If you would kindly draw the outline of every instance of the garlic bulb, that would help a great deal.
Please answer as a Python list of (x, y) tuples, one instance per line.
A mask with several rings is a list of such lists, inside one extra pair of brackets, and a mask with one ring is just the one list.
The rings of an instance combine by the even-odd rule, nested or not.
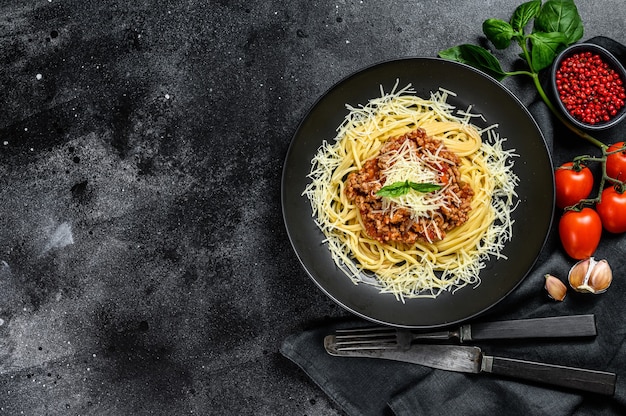
[(566, 295), (567, 289), (565, 285), (561, 280), (554, 276), (550, 274), (545, 274), (545, 288), (551, 298), (557, 301), (563, 301)]
[(568, 277), (570, 286), (576, 291), (584, 293), (600, 294), (606, 291), (612, 282), (612, 271), (606, 259), (598, 261), (591, 257), (576, 263), (570, 270)]

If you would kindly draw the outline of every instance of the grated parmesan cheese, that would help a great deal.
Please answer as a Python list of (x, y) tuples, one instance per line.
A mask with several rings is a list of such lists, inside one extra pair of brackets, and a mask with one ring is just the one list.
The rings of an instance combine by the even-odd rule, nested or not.
[[(515, 149), (504, 149), (505, 140), (496, 133), (497, 124), (480, 130), (471, 123), (482, 115), (471, 113), (471, 107), (459, 112), (446, 100), (455, 93), (443, 89), (431, 94), (430, 99), (418, 98), (410, 86), (397, 90), (397, 85), (387, 94), (381, 89), (381, 97), (373, 99), (366, 105), (357, 107), (347, 105), (348, 114), (338, 128), (334, 142), (323, 141), (312, 160), (309, 183), (303, 193), (310, 201), (315, 222), (325, 235), (325, 242), (337, 266), (356, 284), (374, 285), (383, 293), (390, 293), (403, 302), (406, 298), (435, 297), (445, 290), (453, 292), (469, 285), (476, 288), (480, 283), (480, 273), (490, 258), (503, 258), (502, 250), (511, 238), (513, 221), (511, 215), (518, 202), (515, 190), (520, 180), (513, 172)], [(418, 243), (409, 247), (396, 244), (380, 244), (364, 235), (357, 208), (343, 198), (345, 175), (360, 169), (365, 161), (374, 156), (387, 138), (402, 134), (417, 127), (424, 127), (428, 134), (436, 138), (444, 137), (452, 129), (459, 144), (458, 149), (453, 148), (455, 142), (445, 146), (462, 158), (461, 175), (471, 175), (462, 180), (476, 185), (469, 219), (467, 223), (448, 232), (444, 239), (435, 243)], [(422, 159), (413, 154), (408, 146), (398, 151), (397, 158), (384, 173), (387, 183), (405, 181), (438, 183), (439, 179), (434, 171), (441, 161), (438, 150)], [(412, 192), (394, 199), (394, 203), (407, 207), (417, 216), (429, 216), (441, 202), (441, 190), (429, 193)], [(476, 134), (480, 137), (475, 144), (470, 141)]]

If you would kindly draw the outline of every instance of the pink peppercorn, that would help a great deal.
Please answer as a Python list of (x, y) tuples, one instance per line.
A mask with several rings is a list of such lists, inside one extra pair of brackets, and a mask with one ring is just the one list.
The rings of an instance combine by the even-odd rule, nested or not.
[(557, 70), (555, 83), (559, 97), (569, 113), (581, 122), (592, 125), (610, 121), (625, 104), (626, 92), (623, 81), (617, 72), (597, 54), (590, 52), (580, 52), (572, 55), (563, 60)]

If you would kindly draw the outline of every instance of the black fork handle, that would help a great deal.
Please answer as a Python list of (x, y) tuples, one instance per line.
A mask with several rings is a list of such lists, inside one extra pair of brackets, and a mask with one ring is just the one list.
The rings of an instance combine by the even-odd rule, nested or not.
[(592, 313), (585, 315), (577, 315), (502, 321), (479, 323), (468, 325), (464, 325), (461, 329), (461, 342), (484, 340), (532, 338), (560, 338), (593, 336), (597, 336), (597, 330), (595, 317)]

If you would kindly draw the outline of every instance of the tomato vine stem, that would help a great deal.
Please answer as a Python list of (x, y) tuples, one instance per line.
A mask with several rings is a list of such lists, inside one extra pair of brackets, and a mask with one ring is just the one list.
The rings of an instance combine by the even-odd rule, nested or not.
[(601, 201), (601, 196), (607, 182), (613, 185), (621, 193), (626, 192), (626, 182), (613, 178), (607, 174), (606, 167), (607, 157), (612, 154), (621, 152), (626, 150), (626, 144), (623, 148), (608, 152), (606, 147), (601, 148), (602, 153), (602, 157), (597, 157), (585, 155), (574, 157), (574, 163), (577, 164), (588, 162), (595, 162), (600, 163), (601, 169), (601, 175), (598, 187), (598, 192), (595, 198), (588, 198), (580, 200), (577, 204), (565, 208), (565, 210), (572, 210), (579, 211), (585, 206), (597, 204)]

